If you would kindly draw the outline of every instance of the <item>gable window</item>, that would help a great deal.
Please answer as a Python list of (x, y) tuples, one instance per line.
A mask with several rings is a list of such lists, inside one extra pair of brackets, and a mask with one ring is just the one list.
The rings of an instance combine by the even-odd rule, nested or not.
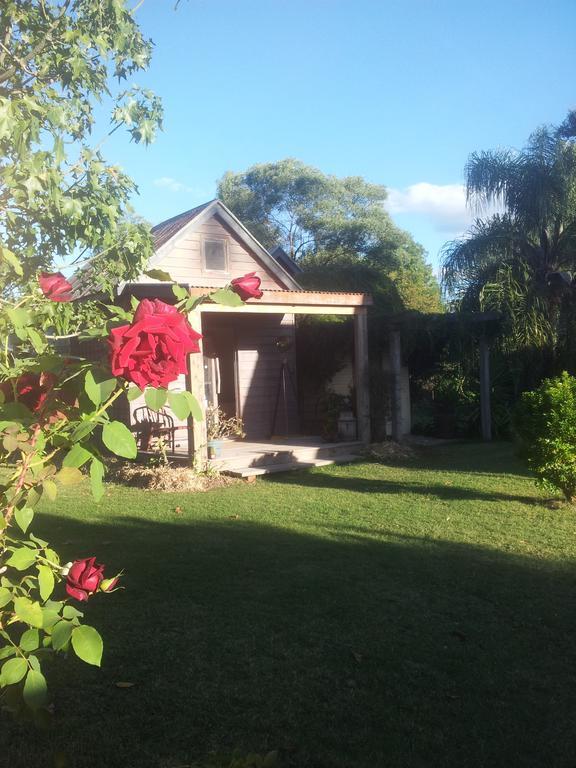
[(222, 239), (204, 239), (204, 269), (207, 271), (216, 271), (227, 272), (227, 255), (226, 240)]

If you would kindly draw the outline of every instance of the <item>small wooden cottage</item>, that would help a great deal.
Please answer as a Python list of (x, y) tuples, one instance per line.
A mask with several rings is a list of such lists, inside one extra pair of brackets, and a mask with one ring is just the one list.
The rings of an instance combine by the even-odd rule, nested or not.
[[(246, 439), (227, 443), (224, 455), (215, 462), (246, 475), (264, 472), (271, 463), (276, 467), (295, 463), (299, 466), (333, 460), (335, 454), (348, 454), (370, 440), (370, 418), (368, 370), (367, 313), (372, 297), (359, 293), (340, 293), (303, 290), (298, 282), (298, 267), (279, 249), (269, 253), (222, 202), (214, 200), (163, 222), (152, 228), (156, 249), (148, 269), (162, 269), (194, 295), (202, 295), (215, 288), (227, 285), (234, 278), (255, 271), (262, 280), (263, 297), (235, 309), (205, 302), (190, 317), (191, 325), (203, 335), (202, 354), (190, 355), (190, 373), (172, 384), (174, 390), (191, 390), (201, 403), (203, 411), (218, 406), (227, 417), (242, 418)], [(328, 446), (319, 439), (300, 436), (298, 398), (295, 384), (296, 346), (295, 317), (300, 314), (347, 315), (353, 319), (354, 345), (352, 372), (355, 396), (356, 435), (344, 445)], [(174, 414), (166, 413), (167, 420), (172, 432), (170, 451), (201, 463), (208, 460), (206, 421), (180, 422)], [(119, 294), (171, 299), (170, 285), (143, 276), (136, 282), (119, 286)], [(130, 403), (130, 419), (133, 430), (138, 431), (143, 418), (153, 418), (139, 399)]]

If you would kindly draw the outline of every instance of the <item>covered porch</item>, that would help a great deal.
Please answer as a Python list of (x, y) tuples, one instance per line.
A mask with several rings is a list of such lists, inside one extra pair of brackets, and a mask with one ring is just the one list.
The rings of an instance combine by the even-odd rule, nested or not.
[[(372, 302), (367, 294), (306, 291), (266, 290), (260, 300), (250, 300), (241, 307), (230, 307), (209, 303), (201, 304), (190, 318), (192, 327), (203, 330), (202, 355), (191, 355), (188, 385), (191, 392), (204, 394), (201, 403), (204, 419), (188, 423), (188, 456), (195, 465), (229, 469), (251, 468), (250, 475), (267, 466), (306, 465), (330, 460), (337, 455), (345, 456), (351, 447), (341, 443), (328, 444), (319, 437), (303, 436), (300, 429), (295, 363), (295, 319), (297, 315), (348, 315), (353, 319), (354, 342), (354, 384), (357, 431), (355, 447), (370, 441), (370, 419), (368, 365), (367, 311)], [(246, 439), (225, 441), (221, 456), (209, 459), (206, 411), (217, 404), (228, 418), (234, 416), (242, 420)], [(203, 288), (190, 288), (191, 295), (203, 295)]]

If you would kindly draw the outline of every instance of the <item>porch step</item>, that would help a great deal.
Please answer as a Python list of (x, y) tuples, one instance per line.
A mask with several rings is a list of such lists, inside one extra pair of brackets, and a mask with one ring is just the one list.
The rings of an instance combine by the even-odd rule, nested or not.
[(359, 441), (350, 442), (307, 444), (292, 444), (254, 443), (243, 446), (240, 442), (225, 447), (222, 456), (215, 458), (210, 461), (211, 466), (222, 472), (239, 468), (264, 468), (274, 465), (282, 466), (295, 464), (299, 465), (308, 464), (315, 467), (314, 462), (318, 460), (332, 460), (342, 456), (351, 455), (362, 450), (363, 446)]
[(294, 461), (287, 463), (275, 463), (264, 466), (250, 466), (229, 468), (221, 470), (222, 474), (239, 478), (245, 478), (290, 471), (307, 469), (337, 464), (354, 462), (362, 458), (357, 454), (343, 454), (331, 459), (313, 459), (309, 461)]

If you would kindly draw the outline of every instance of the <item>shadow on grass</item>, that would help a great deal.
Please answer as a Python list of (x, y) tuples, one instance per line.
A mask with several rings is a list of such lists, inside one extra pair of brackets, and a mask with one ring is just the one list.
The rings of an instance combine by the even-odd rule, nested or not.
[(477, 488), (467, 488), (458, 486), (424, 482), (413, 482), (415, 483), (371, 479), (367, 479), (358, 476), (330, 474), (326, 471), (319, 473), (271, 475), (266, 482), (288, 485), (300, 485), (304, 487), (317, 487), (331, 490), (373, 494), (387, 494), (394, 495), (403, 494), (420, 495), (426, 497), (434, 496), (442, 500), (448, 501), (463, 500), (519, 502), (525, 504), (541, 504), (543, 499), (533, 496), (517, 495), (495, 491), (483, 491)]
[[(475, 547), (395, 536), (377, 540), (344, 529), (327, 539), (243, 521), (154, 523), (132, 518), (97, 526), (45, 515), (38, 533), (64, 542), (67, 557), (96, 553), (103, 562), (126, 568), (125, 591), (93, 599), (86, 609), (86, 620), (100, 629), (107, 643), (102, 671), (87, 667), (76, 660), (57, 663), (51, 671), (58, 728), (49, 734), (31, 734), (4, 721), (0, 765), (12, 768), (51, 766), (47, 754), (66, 749), (71, 768), (171, 768), (185, 765), (214, 748), (239, 747), (246, 752), (280, 748), (283, 766), (297, 768), (536, 767), (573, 768), (576, 762), (576, 654), (575, 631), (576, 575), (573, 568), (510, 556)], [(116, 688), (118, 681), (135, 683), (133, 688)]]

